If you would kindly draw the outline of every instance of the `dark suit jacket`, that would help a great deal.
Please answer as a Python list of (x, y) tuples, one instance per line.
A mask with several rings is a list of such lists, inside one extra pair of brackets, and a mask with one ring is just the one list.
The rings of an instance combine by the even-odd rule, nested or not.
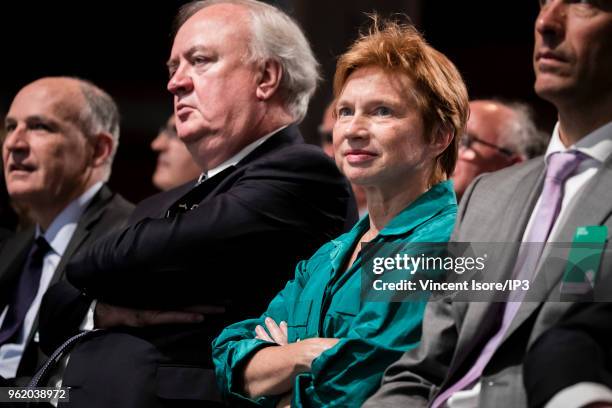
[[(51, 281), (50, 286), (64, 278), (66, 263), (81, 250), (96, 239), (125, 223), (134, 206), (117, 194), (113, 193), (104, 185), (100, 191), (96, 194), (81, 216), (77, 227), (64, 253)], [(10, 291), (14, 290), (18, 277), (22, 270), (34, 237), (34, 228), (30, 228), (21, 232), (17, 233), (0, 247), (0, 310), (6, 306), (9, 298)], [(33, 341), (34, 335), (39, 329), (38, 324), (35, 323), (19, 366), (17, 376), (22, 377), (31, 376), (39, 364), (44, 360), (44, 356), (40, 351), (37, 343)], [(81, 314), (81, 319), (85, 316)]]
[(555, 394), (572, 385), (583, 382), (601, 383), (612, 389), (612, 303), (580, 303), (571, 307), (558, 325), (552, 328), (539, 338), (531, 348), (525, 360), (524, 373), (524, 378), (529, 407), (543, 407)]
[[(452, 302), (448, 299), (428, 303), (423, 321), (423, 333), (420, 346), (404, 354), (402, 358), (388, 368), (379, 391), (363, 407), (427, 406), (440, 391), (455, 383), (471, 368), (486, 343), (498, 329), (502, 314), (501, 303), (481, 302)], [(520, 243), (527, 224), (543, 185), (544, 163), (541, 157), (528, 162), (477, 178), (466, 192), (461, 203), (452, 240), (462, 242)], [(522, 364), (529, 346), (543, 333), (557, 323), (570, 306), (571, 302), (559, 302), (561, 280), (566, 264), (547, 257), (544, 251), (533, 287), (545, 290), (538, 299), (547, 301), (525, 301), (520, 307), (501, 343), (485, 368), (482, 376), (479, 407), (492, 407), (501, 404), (505, 407), (521, 408), (527, 404), (522, 375)], [(569, 210), (560, 223), (554, 241), (571, 242), (578, 226), (591, 225), (606, 225), (612, 234), (612, 203), (609, 198), (612, 190), (612, 158), (608, 158), (604, 165), (581, 192), (579, 204)], [(501, 281), (512, 277), (518, 246), (507, 243), (508, 250), (496, 262), (496, 268), (491, 268), (495, 276), (487, 277), (489, 281)], [(612, 273), (612, 258), (608, 240), (601, 262), (598, 277)]]
[(13, 232), (7, 229), (0, 227), (0, 248), (1, 248), (5, 240), (9, 238), (13, 233)]
[[(209, 344), (225, 325), (263, 311), (266, 304), (291, 276), (298, 260), (309, 257), (320, 245), (342, 232), (347, 217), (350, 187), (331, 160), (316, 147), (304, 144), (295, 126), (290, 126), (270, 138), (240, 162), (194, 188), (192, 183), (155, 196), (137, 206), (130, 226), (93, 247), (68, 266), (68, 278), (91, 298), (128, 307), (160, 309), (175, 309), (198, 304), (225, 306), (226, 314), (207, 316), (203, 324), (113, 330), (80, 344), (73, 350), (63, 382), (72, 387), (71, 406), (153, 407), (178, 404), (179, 399), (186, 404), (216, 398)], [(166, 211), (183, 202), (196, 203), (197, 208), (165, 218)]]

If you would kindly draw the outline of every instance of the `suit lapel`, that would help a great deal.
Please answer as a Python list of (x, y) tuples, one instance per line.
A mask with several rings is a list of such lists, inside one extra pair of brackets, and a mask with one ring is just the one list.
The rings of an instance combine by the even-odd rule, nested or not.
[(290, 125), (276, 133), (250, 153), (238, 163), (238, 167), (251, 162), (265, 155), (274, 150), (281, 148), (281, 147), (304, 142), (302, 137), (299, 132), (297, 125)]
[[(558, 242), (572, 242), (577, 226), (594, 225), (602, 225), (612, 212), (612, 203), (609, 198), (612, 190), (612, 160), (607, 160), (603, 167), (585, 187), (583, 191), (579, 191), (580, 197), (585, 197), (579, 203), (575, 202), (571, 212), (558, 221), (563, 223), (554, 239)], [(549, 288), (547, 292), (548, 298), (552, 295), (562, 277), (564, 271), (565, 263), (562, 268), (555, 270), (554, 276), (546, 276), (541, 272), (543, 263), (539, 267), (534, 288)], [(514, 332), (541, 304), (540, 302), (525, 302), (520, 307), (504, 339)], [(548, 279), (552, 281), (543, 282)]]
[(62, 256), (51, 281), (50, 286), (58, 282), (63, 276), (66, 265), (88, 236), (92, 227), (100, 218), (103, 214), (109, 201), (112, 199), (113, 195), (105, 184), (94, 197), (82, 214), (75, 230)]
[(561, 227), (557, 236), (557, 240), (561, 242), (571, 242), (578, 226), (591, 225), (601, 225), (609, 217), (612, 212), (612, 202), (609, 197), (612, 191), (612, 160), (608, 160), (583, 191), (579, 192), (580, 196), (585, 198), (574, 206), (571, 213), (561, 221), (563, 226)]
[(197, 207), (201, 203), (211, 196), (211, 193), (216, 189), (236, 170), (236, 166), (230, 166), (214, 176), (189, 189), (169, 206), (162, 216), (163, 217), (169, 217), (179, 213), (189, 211)]
[(275, 134), (259, 146), (234, 166), (230, 166), (214, 176), (193, 187), (184, 186), (180, 188), (183, 194), (178, 193), (172, 197), (178, 197), (178, 199), (170, 200), (172, 203), (167, 209), (162, 216), (166, 216), (168, 213), (172, 214), (187, 211), (193, 208), (193, 206), (198, 204), (213, 196), (213, 192), (218, 188), (222, 189), (225, 181), (229, 179), (233, 173), (258, 158), (284, 146), (302, 142), (303, 141), (296, 126), (290, 125)]
[(8, 297), (13, 287), (12, 284), (21, 271), (25, 262), (28, 252), (32, 244), (34, 235), (34, 228), (30, 228), (18, 233), (6, 241), (0, 251), (0, 313), (5, 305), (8, 303)]
[[(516, 205), (513, 201), (506, 206), (500, 206), (498, 214), (490, 221), (493, 225), (497, 223), (501, 226), (491, 231), (497, 236), (491, 236), (490, 242), (506, 242), (511, 245), (504, 245), (504, 251), (499, 258), (499, 267), (491, 271), (496, 276), (487, 276), (488, 281), (498, 281), (509, 278), (513, 271), (517, 252), (525, 229), (540, 193), (543, 177), (543, 161), (524, 176), (516, 178), (513, 184), (509, 186), (505, 183), (504, 188), (510, 188), (514, 191), (513, 200), (524, 203), (526, 205)], [(464, 312), (456, 350), (447, 379), (451, 377), (455, 371), (459, 369), (473, 351), (491, 337), (499, 327), (501, 319), (499, 303), (491, 302), (470, 302)], [(477, 227), (482, 228), (482, 223)], [(492, 195), (495, 200), (495, 194)]]

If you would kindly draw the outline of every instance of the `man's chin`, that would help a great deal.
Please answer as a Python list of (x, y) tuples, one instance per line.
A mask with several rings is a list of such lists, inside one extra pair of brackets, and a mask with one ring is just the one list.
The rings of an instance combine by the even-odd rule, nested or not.
[(26, 205), (30, 202), (36, 201), (37, 197), (40, 197), (45, 195), (44, 193), (38, 190), (25, 186), (14, 186), (7, 188), (10, 197), (13, 202), (19, 205)]
[(190, 129), (178, 134), (178, 138), (186, 145), (194, 144), (202, 138), (204, 134), (204, 132), (200, 130), (192, 130)]
[(210, 133), (210, 129), (206, 126), (197, 118), (192, 118), (184, 122), (177, 122), (176, 126), (178, 139), (182, 141), (185, 144), (191, 144), (197, 141), (206, 135)]
[(571, 92), (572, 87), (568, 80), (560, 77), (549, 74), (539, 74), (534, 85), (534, 90), (539, 97), (550, 102), (554, 103), (556, 99)]

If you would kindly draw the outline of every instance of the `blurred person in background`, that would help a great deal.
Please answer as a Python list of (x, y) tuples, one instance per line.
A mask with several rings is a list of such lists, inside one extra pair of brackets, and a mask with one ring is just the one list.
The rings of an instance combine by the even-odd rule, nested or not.
[(160, 130), (157, 136), (151, 143), (152, 150), (158, 153), (155, 171), (152, 177), (153, 184), (160, 190), (165, 191), (179, 186), (187, 182), (194, 180), (202, 173), (202, 169), (196, 164), (184, 143), (178, 138), (176, 128), (175, 117), (173, 114)]
[(532, 118), (532, 113), (527, 105), (515, 102), (504, 102), (496, 100), (472, 100), (470, 104), (470, 116), (468, 120), (466, 133), (463, 137), (456, 168), (452, 178), (457, 196), (459, 201), (470, 183), (480, 174), (495, 171), (526, 160), (544, 153), (549, 137), (543, 132), (538, 131)]

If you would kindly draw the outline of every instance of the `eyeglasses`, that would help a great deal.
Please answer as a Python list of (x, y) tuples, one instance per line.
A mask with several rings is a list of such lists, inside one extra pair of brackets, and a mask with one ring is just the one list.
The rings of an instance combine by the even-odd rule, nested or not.
[(460, 146), (464, 148), (470, 148), (475, 143), (479, 143), (494, 149), (500, 153), (506, 156), (510, 157), (516, 154), (511, 150), (494, 144), (481, 139), (473, 135), (469, 134), (464, 134), (460, 142)]

